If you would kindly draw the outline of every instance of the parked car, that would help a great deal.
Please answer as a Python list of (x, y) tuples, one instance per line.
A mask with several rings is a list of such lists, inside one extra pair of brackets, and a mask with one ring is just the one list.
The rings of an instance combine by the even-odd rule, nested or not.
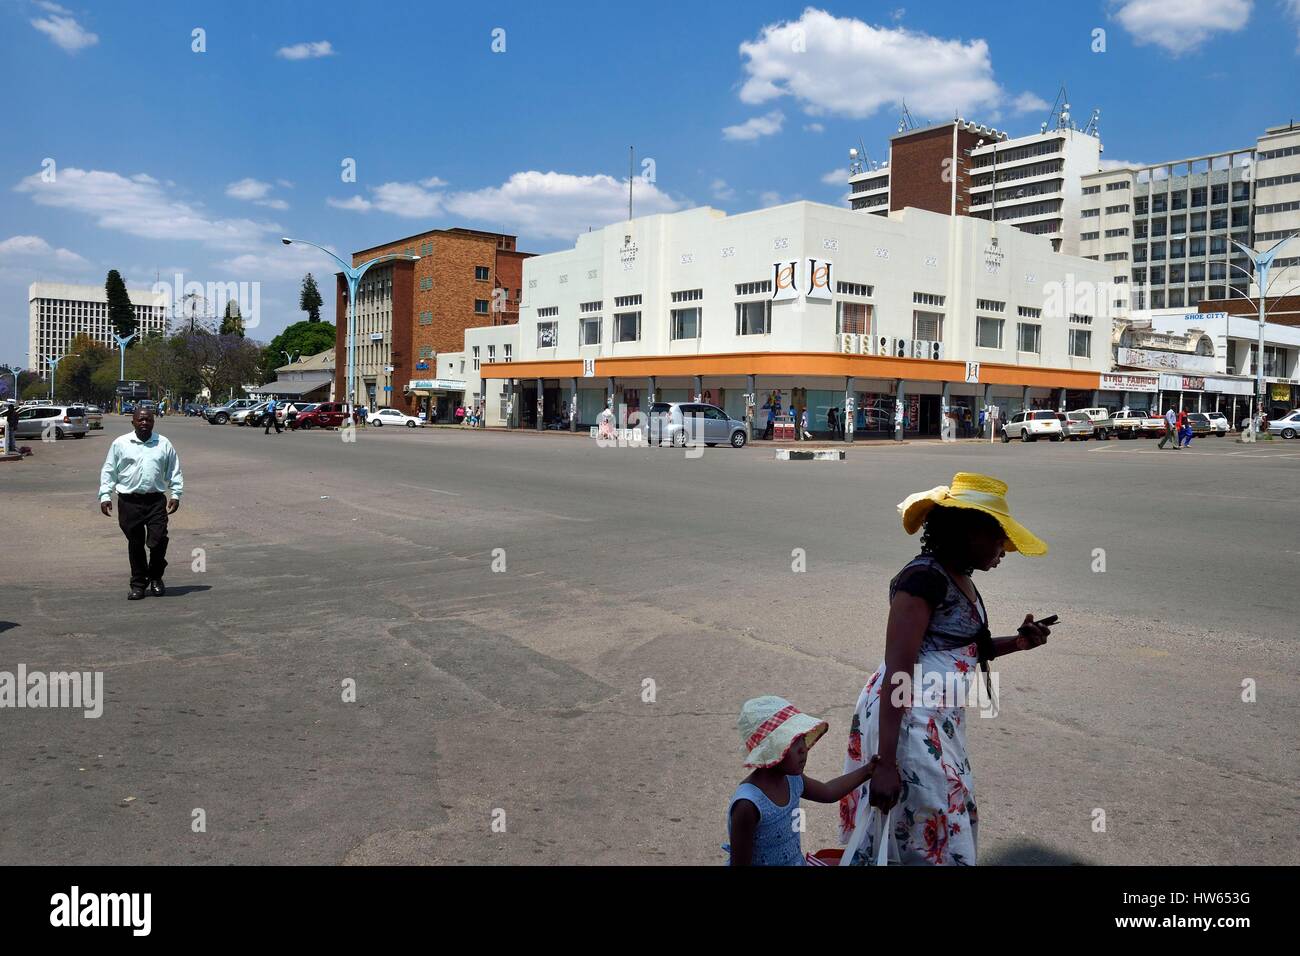
[(85, 406), (87, 425), (90, 430), (102, 430), (103, 426), (103, 411), (98, 405), (90, 405)]
[(256, 404), (256, 400), (250, 399), (236, 399), (220, 405), (209, 405), (205, 412), (205, 417), (208, 422), (214, 424), (225, 424), (230, 421), (234, 412), (249, 408)]
[(380, 408), (368, 416), (367, 421), (368, 426), (381, 427), (385, 425), (404, 425), (411, 428), (417, 428), (424, 424), (420, 419), (392, 408)]
[(1285, 439), (1291, 439), (1300, 436), (1300, 411), (1293, 411), (1283, 417), (1269, 421), (1268, 430), (1269, 435), (1278, 435)]
[(1062, 423), (1062, 427), (1066, 437), (1070, 440), (1078, 440), (1085, 441), (1096, 436), (1097, 430), (1092, 418), (1083, 411), (1072, 411), (1062, 414), (1058, 413), (1058, 418)]
[(339, 427), (348, 421), (350, 417), (345, 404), (336, 402), (326, 402), (315, 405), (308, 410), (300, 412), (291, 423), (291, 428), (307, 430), (317, 428)]
[(276, 414), (277, 419), (286, 425), (290, 425), (299, 413), (309, 408), (314, 407), (315, 403), (295, 400), (293, 401), (282, 402), (277, 405)]
[(1048, 438), (1053, 441), (1061, 441), (1065, 438), (1061, 422), (1057, 417), (1058, 413), (1048, 410), (1028, 410), (1015, 413), (1001, 428), (1001, 439), (1005, 444), (1015, 437), (1027, 442), (1034, 441), (1041, 437)]
[(1105, 407), (1091, 407), (1077, 410), (1089, 417), (1093, 424), (1095, 437), (1101, 440), (1108, 440), (1114, 432), (1114, 423), (1110, 410)]
[(43, 438), (48, 427), (56, 439), (61, 439), (69, 436), (80, 439), (85, 437), (88, 429), (83, 411), (79, 406), (47, 405), (28, 406), (19, 410), (15, 438)]
[(1216, 433), (1207, 415), (1203, 413), (1192, 412), (1188, 414), (1188, 423), (1192, 429), (1193, 437), (1201, 437), (1210, 435)]
[(653, 445), (671, 444), (678, 447), (701, 442), (710, 447), (727, 442), (737, 449), (745, 446), (747, 438), (744, 422), (732, 418), (722, 409), (712, 404), (676, 402), (658, 402), (651, 405), (647, 419), (648, 440)]
[(1214, 411), (1204, 413), (1210, 422), (1212, 429), (1212, 433), (1220, 437), (1227, 434), (1231, 429), (1230, 423), (1223, 412)]
[(1127, 409), (1116, 413), (1112, 418), (1115, 434), (1120, 438), (1155, 437), (1163, 435), (1166, 430), (1166, 423), (1163, 416), (1152, 415), (1145, 409)]
[(237, 409), (230, 414), (230, 420), (231, 424), (243, 426), (260, 423), (262, 417), (266, 410), (267, 402), (261, 402), (245, 408)]

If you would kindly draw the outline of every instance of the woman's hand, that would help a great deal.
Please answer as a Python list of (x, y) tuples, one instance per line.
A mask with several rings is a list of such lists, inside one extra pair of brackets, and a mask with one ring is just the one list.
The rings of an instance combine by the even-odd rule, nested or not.
[(1050, 633), (1050, 628), (1044, 625), (1035, 622), (1032, 614), (1027, 614), (1024, 622), (1018, 629), (1018, 633), (1015, 639), (1015, 649), (1022, 651), (1043, 645)]
[(871, 806), (879, 808), (882, 812), (887, 813), (898, 801), (902, 788), (902, 784), (897, 764), (895, 760), (882, 761), (875, 769), (870, 779), (869, 802)]

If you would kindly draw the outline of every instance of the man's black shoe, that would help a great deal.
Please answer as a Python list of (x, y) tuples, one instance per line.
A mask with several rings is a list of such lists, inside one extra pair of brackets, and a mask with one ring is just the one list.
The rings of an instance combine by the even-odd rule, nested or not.
[(141, 588), (136, 588), (132, 587), (128, 596), (128, 600), (140, 600), (145, 598), (146, 594), (145, 590)]
[(165, 587), (162, 580), (155, 580), (150, 582), (149, 587), (149, 593), (155, 596), (163, 596), (165, 593)]

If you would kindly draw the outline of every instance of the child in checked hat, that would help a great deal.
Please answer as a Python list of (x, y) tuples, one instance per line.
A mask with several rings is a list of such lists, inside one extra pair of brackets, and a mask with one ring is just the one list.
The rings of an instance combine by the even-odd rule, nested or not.
[(808, 752), (829, 727), (826, 722), (804, 714), (782, 697), (766, 696), (745, 701), (738, 722), (746, 754), (744, 765), (754, 770), (737, 788), (728, 809), (730, 865), (799, 866), (807, 863), (801, 847), (802, 814), (798, 811), (801, 796), (820, 803), (834, 803), (863, 785), (871, 776), (877, 762), (875, 757), (859, 768), (825, 783), (803, 775)]

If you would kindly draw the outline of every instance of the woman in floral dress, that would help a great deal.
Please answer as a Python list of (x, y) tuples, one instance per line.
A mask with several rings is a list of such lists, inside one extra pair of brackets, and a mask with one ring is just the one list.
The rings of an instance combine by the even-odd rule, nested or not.
[[(860, 803), (869, 786), (870, 805), (887, 814), (893, 808), (888, 861), (906, 864), (973, 865), (976, 861), (978, 812), (966, 742), (967, 703), (996, 710), (987, 661), (1043, 644), (1050, 631), (1027, 614), (1016, 636), (992, 638), (986, 610), (970, 574), (995, 568), (1008, 550), (1032, 556), (1046, 554), (1047, 546), (1009, 516), (1004, 482), (985, 476), (959, 472), (951, 484), (911, 496), (899, 505), (905, 530), (912, 535), (924, 524), (920, 555), (910, 561), (891, 582), (885, 658), (860, 693), (851, 722), (845, 771), (853, 771), (878, 752), (881, 761), (870, 783), (840, 801), (840, 840), (847, 844), (868, 810)], [(868, 832), (844, 865), (873, 864), (877, 858), (876, 834)]]

